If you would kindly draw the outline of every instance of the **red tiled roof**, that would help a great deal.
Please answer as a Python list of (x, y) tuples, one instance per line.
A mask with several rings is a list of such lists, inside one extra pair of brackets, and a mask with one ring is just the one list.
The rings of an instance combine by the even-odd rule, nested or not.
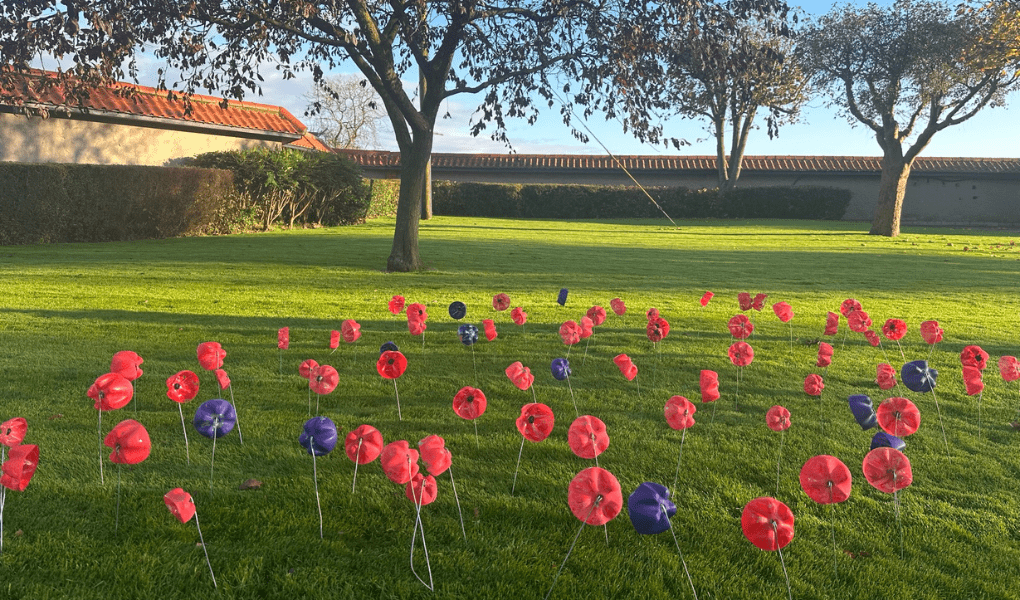
[[(631, 172), (652, 171), (716, 171), (716, 158), (712, 156), (625, 155), (614, 158), (606, 155), (538, 155), (516, 154), (455, 154), (433, 153), (432, 166), (437, 169), (489, 170), (568, 171), (584, 170), (601, 171), (618, 171), (621, 163)], [(771, 172), (868, 173), (881, 171), (881, 157), (825, 156), (746, 156), (741, 167), (744, 172)], [(1020, 158), (966, 158), (918, 157), (911, 171), (915, 173), (959, 173), (1020, 174)], [(365, 168), (399, 168), (400, 158), (397, 152), (358, 150), (337, 150)]]
[(288, 144), (286, 146), (306, 149), (310, 149), (323, 152), (329, 152), (332, 150), (308, 131), (302, 137), (295, 141)]
[[(300, 139), (307, 131), (307, 127), (283, 107), (257, 103), (229, 100), (225, 109), (221, 105), (223, 98), (196, 94), (190, 96), (191, 112), (185, 115), (185, 104), (180, 93), (174, 101), (168, 92), (149, 87), (125, 83), (117, 83), (107, 87), (90, 90), (88, 102), (82, 106), (72, 104), (65, 108), (78, 118), (111, 118), (138, 119), (170, 125), (176, 124), (194, 127), (223, 127), (273, 135), (291, 140)], [(39, 93), (29, 85), (18, 85), (14, 89), (0, 90), (16, 97), (28, 106), (42, 108), (58, 113), (66, 103), (65, 96), (60, 88), (53, 86)], [(34, 78), (55, 75), (47, 72), (38, 72), (25, 77), (26, 84)], [(116, 90), (135, 89), (130, 96), (119, 95)]]

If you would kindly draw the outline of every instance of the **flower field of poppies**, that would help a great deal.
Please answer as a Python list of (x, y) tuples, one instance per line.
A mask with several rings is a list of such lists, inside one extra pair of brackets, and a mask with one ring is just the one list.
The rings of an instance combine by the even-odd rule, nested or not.
[[(1012, 378), (1020, 348), (1020, 250), (1014, 232), (907, 229), (898, 239), (866, 236), (867, 224), (811, 222), (681, 222), (679, 230), (658, 221), (564, 222), (438, 217), (421, 225), (421, 252), (431, 269), (414, 275), (383, 272), (394, 223), (386, 218), (355, 227), (126, 243), (3, 247), (0, 277), (0, 423), (4, 453), (0, 598), (695, 598), (1015, 598), (1020, 564), (1020, 422), (1020, 379)], [(671, 495), (642, 518), (627, 501), (644, 481), (664, 485)], [(904, 363), (923, 360), (938, 373), (934, 391), (913, 392)], [(872, 459), (872, 438), (884, 428), (903, 441), (901, 457)], [(823, 481), (800, 480), (804, 464)], [(767, 519), (749, 524), (745, 507)]]

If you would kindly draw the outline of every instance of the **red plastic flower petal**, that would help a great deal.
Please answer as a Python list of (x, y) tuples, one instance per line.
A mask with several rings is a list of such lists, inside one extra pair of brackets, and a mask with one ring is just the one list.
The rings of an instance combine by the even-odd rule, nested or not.
[(742, 532), (751, 543), (762, 550), (773, 551), (783, 548), (791, 542), (794, 536), (794, 515), (787, 505), (771, 497), (760, 497), (752, 500), (744, 507), (741, 518)]
[(667, 320), (661, 317), (656, 317), (649, 320), (646, 327), (646, 333), (648, 338), (651, 342), (656, 343), (668, 336), (670, 330), (670, 326)]
[(901, 451), (888, 447), (878, 447), (868, 453), (863, 460), (863, 472), (868, 482), (878, 490), (887, 493), (891, 493), (909, 486), (912, 482), (912, 471), (909, 459)]
[(510, 299), (508, 295), (504, 293), (500, 293), (493, 296), (492, 304), (493, 308), (498, 311), (504, 311), (508, 309), (510, 305)]
[(428, 316), (425, 305), (420, 303), (412, 303), (406, 306), (406, 315), (409, 322), (413, 321), (423, 323), (427, 320)]
[(170, 377), (166, 380), (167, 390), (167, 397), (176, 402), (181, 403), (185, 403), (193, 399), (197, 394), (199, 390), (199, 380), (196, 374), (189, 370), (183, 370)]
[(591, 319), (593, 326), (600, 326), (605, 320), (607, 316), (605, 309), (601, 306), (595, 305), (588, 310), (586, 314), (589, 319)]
[(405, 372), (407, 365), (407, 361), (405, 357), (401, 352), (389, 350), (382, 353), (379, 358), (376, 365), (379, 375), (387, 379), (394, 379), (398, 378)]
[(572, 451), (580, 458), (591, 459), (604, 452), (611, 442), (604, 422), (596, 417), (588, 415), (583, 415), (574, 420), (568, 430), (568, 443)]
[(651, 320), (659, 317), (660, 313), (658, 309), (654, 307), (652, 307), (647, 310), (645, 315), (647, 320)]
[(493, 319), (483, 319), (482, 322), (483, 324), (484, 334), (487, 340), (491, 342), (497, 338), (497, 333), (495, 325)]
[(593, 332), (594, 323), (589, 317), (585, 316), (580, 319), (579, 323), (581, 330), (580, 335), (581, 339), (585, 339), (590, 338)]
[(702, 307), (708, 306), (707, 305), (714, 296), (714, 293), (710, 291), (706, 291), (699, 301)]
[(1016, 357), (1012, 356), (1003, 356), (999, 359), (998, 364), (1001, 376), (1005, 382), (1011, 382), (1020, 379), (1020, 363)]
[(319, 364), (316, 360), (312, 359), (307, 359), (301, 363), (299, 367), (299, 374), (302, 378), (309, 379), (313, 370), (319, 366)]
[(847, 317), (848, 326), (852, 332), (863, 333), (871, 326), (872, 322), (867, 312), (860, 310), (853, 310)]
[(615, 476), (607, 470), (597, 467), (590, 467), (577, 474), (569, 484), (568, 493), (568, 503), (572, 512), (578, 519), (587, 524), (596, 526), (604, 524), (616, 517), (622, 509), (623, 501), (620, 485)]
[(10, 451), (8, 458), (0, 467), (2, 474), (0, 478), (0, 486), (16, 491), (25, 491), (38, 466), (39, 450), (37, 445), (24, 444), (13, 447)]
[(938, 343), (943, 340), (944, 331), (935, 320), (921, 322), (920, 329), (920, 333), (925, 342), (931, 345)]
[(441, 436), (435, 435), (430, 435), (420, 441), (418, 445), (422, 461), (430, 474), (434, 476), (438, 476), (445, 472), (452, 465), (452, 454), (445, 446), (445, 441)]
[(764, 304), (768, 294), (761, 293), (757, 293), (751, 302), (751, 307), (755, 310), (760, 312), (764, 308)]
[(879, 337), (877, 333), (870, 329), (863, 331), (865, 337), (871, 346), (875, 347), (879, 346), (881, 342)]
[(791, 424), (790, 417), (791, 415), (788, 409), (780, 405), (774, 405), (766, 412), (766, 423), (768, 427), (774, 431), (779, 432), (783, 431), (789, 428)]
[(420, 321), (408, 320), (408, 329), (411, 335), (416, 336), (423, 335), (424, 331), (428, 328), (424, 321)]
[(134, 381), (144, 373), (139, 367), (144, 361), (138, 354), (132, 351), (119, 351), (112, 357), (110, 371), (119, 374), (130, 381)]
[(753, 348), (745, 342), (736, 342), (729, 347), (728, 354), (732, 363), (737, 366), (742, 367), (749, 365), (753, 361), (754, 355)]
[(278, 348), (282, 350), (288, 349), (290, 340), (289, 335), (289, 327), (284, 327), (278, 330)]
[(828, 455), (819, 455), (811, 458), (803, 465), (799, 475), (799, 479), (802, 489), (811, 499), (820, 504), (841, 503), (848, 499), (851, 493), (852, 479), (850, 471), (846, 465), (836, 457)]
[(668, 425), (675, 430), (683, 430), (692, 426), (695, 424), (694, 414), (697, 412), (697, 407), (686, 398), (678, 395), (675, 395), (668, 399), (664, 408), (664, 414)]
[(977, 367), (969, 366), (962, 367), (963, 373), (963, 377), (966, 387), (966, 393), (972, 396), (980, 394), (984, 388), (981, 371)]
[(387, 477), (396, 484), (403, 485), (410, 481), (419, 471), (418, 459), (419, 455), (418, 451), (410, 448), (408, 442), (404, 440), (398, 440), (390, 443), (383, 447), (380, 457), (381, 465)]
[(540, 403), (530, 403), (522, 406), (520, 415), (516, 420), (516, 427), (525, 439), (534, 442), (541, 442), (549, 436), (554, 426), (554, 413), (547, 405)]
[(379, 430), (370, 425), (364, 424), (351, 431), (345, 438), (345, 452), (350, 460), (362, 465), (372, 462), (380, 455), (383, 447), (383, 438)]
[(824, 382), (822, 376), (817, 374), (808, 374), (804, 381), (804, 390), (808, 395), (815, 396), (820, 396), (824, 387)]
[(487, 405), (487, 401), (484, 394), (481, 390), (469, 386), (465, 386), (458, 391), (453, 400), (453, 409), (456, 414), (462, 418), (468, 420), (473, 420), (481, 416), (485, 412)]
[(569, 345), (573, 345), (579, 342), (581, 338), (581, 328), (579, 324), (573, 320), (569, 320), (564, 322), (559, 329), (559, 334), (562, 339), (564, 344)]
[(876, 415), (879, 425), (886, 433), (899, 437), (907, 436), (916, 432), (920, 424), (920, 416), (919, 411), (915, 404), (906, 398), (898, 397), (893, 397), (881, 403), (876, 410)]
[(510, 365), (505, 369), (505, 373), (514, 385), (523, 391), (527, 390), (533, 383), (534, 377), (528, 367), (523, 366), (519, 360)]
[(837, 334), (838, 330), (839, 318), (838, 314), (831, 311), (827, 313), (826, 323), (824, 331), (824, 335), (829, 336), (833, 336)]
[(109, 459), (114, 463), (125, 464), (136, 464), (142, 462), (150, 455), (151, 447), (151, 442), (147, 431), (143, 425), (135, 420), (127, 419), (116, 425), (104, 439), (104, 445), (113, 449)]
[(737, 339), (747, 339), (753, 332), (754, 326), (746, 315), (742, 314), (737, 314), (728, 321), (728, 328), (732, 336)]
[(190, 494), (181, 488), (176, 488), (164, 494), (164, 501), (173, 516), (178, 519), (181, 523), (185, 523), (189, 521), (195, 513), (196, 509), (192, 498)]
[(626, 313), (626, 308), (625, 304), (623, 300), (619, 298), (613, 298), (610, 303), (611, 308), (617, 316), (622, 316)]
[(15, 417), (0, 424), (0, 444), (12, 448), (20, 444), (23, 440), (27, 432), (27, 420), (21, 417)]
[(524, 325), (527, 321), (527, 313), (520, 307), (516, 307), (511, 310), (511, 318), (514, 323), (519, 326)]
[(353, 319), (347, 319), (342, 322), (341, 327), (341, 334), (346, 343), (353, 343), (361, 337), (360, 324)]
[(884, 363), (877, 364), (876, 373), (876, 382), (881, 390), (887, 390), (896, 387), (895, 370), (891, 365)]
[(339, 382), (339, 376), (337, 371), (331, 365), (320, 365), (311, 370), (309, 377), (309, 386), (312, 391), (320, 395), (330, 394), (336, 388)]
[(862, 306), (860, 302), (852, 298), (848, 298), (842, 302), (840, 308), (840, 312), (843, 316), (848, 317), (854, 312), (861, 310)]
[(709, 370), (701, 370), (699, 377), (699, 384), (702, 402), (712, 402), (720, 398), (720, 394), (718, 388), (718, 376), (717, 372)]
[(129, 403), (133, 395), (133, 387), (131, 382), (117, 373), (108, 373), (97, 378), (87, 392), (87, 396), (95, 401), (94, 408), (104, 412), (121, 408)]
[(907, 324), (902, 319), (888, 319), (882, 327), (882, 333), (888, 340), (895, 341), (902, 339), (905, 335), (907, 331)]
[(198, 345), (196, 353), (198, 361), (201, 367), (206, 370), (214, 370), (223, 366), (223, 361), (227, 354), (226, 352), (218, 342), (204, 342)]
[(986, 368), (989, 355), (983, 349), (976, 345), (967, 345), (961, 352), (961, 364), (966, 367), (974, 367), (982, 371)]
[(405, 489), (405, 496), (410, 500), (421, 506), (425, 506), (431, 503), (436, 499), (438, 492), (437, 485), (435, 479), (432, 475), (424, 476), (417, 472), (406, 484)]
[(752, 309), (752, 298), (748, 292), (742, 292), (738, 294), (738, 303), (740, 311), (746, 311)]
[(394, 295), (390, 300), (387, 305), (388, 309), (392, 314), (397, 315), (401, 314), (404, 310), (405, 302), (405, 298), (400, 295)]
[(784, 323), (788, 322), (793, 318), (794, 314), (791, 306), (786, 302), (778, 302), (772, 305), (773, 310), (779, 320)]
[(823, 342), (819, 342), (818, 348), (816, 366), (821, 367), (826, 367), (830, 365), (834, 350), (830, 344)]
[(637, 367), (633, 363), (629, 356), (625, 354), (620, 354), (614, 357), (614, 362), (618, 367), (625, 378), (629, 381), (633, 380), (636, 376), (638, 372)]
[(341, 337), (340, 331), (335, 330), (331, 330), (330, 334), (329, 349), (334, 350), (338, 348)]

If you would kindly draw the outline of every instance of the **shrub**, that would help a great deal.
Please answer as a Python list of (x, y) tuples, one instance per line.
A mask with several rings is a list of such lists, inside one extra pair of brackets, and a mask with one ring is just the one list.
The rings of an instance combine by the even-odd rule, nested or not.
[(369, 188), (370, 202), (366, 214), (366, 218), (375, 218), (387, 216), (395, 216), (399, 199), (400, 180), (386, 179), (375, 179), (369, 181)]

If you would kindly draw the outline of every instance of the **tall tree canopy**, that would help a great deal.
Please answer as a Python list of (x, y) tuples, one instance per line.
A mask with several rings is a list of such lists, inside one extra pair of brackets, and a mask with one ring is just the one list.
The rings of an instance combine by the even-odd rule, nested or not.
[(828, 93), (830, 101), (852, 123), (860, 123), (872, 130), (883, 153), (881, 181), (871, 235), (898, 236), (905, 188), (913, 162), (938, 131), (968, 120), (985, 107), (1004, 104), (1007, 94), (1018, 87), (1017, 56), (992, 35), (1002, 24), (996, 11), (959, 11), (943, 3), (925, 0), (900, 0), (891, 6), (841, 7), (818, 19), (800, 41), (805, 61), (816, 83)]

